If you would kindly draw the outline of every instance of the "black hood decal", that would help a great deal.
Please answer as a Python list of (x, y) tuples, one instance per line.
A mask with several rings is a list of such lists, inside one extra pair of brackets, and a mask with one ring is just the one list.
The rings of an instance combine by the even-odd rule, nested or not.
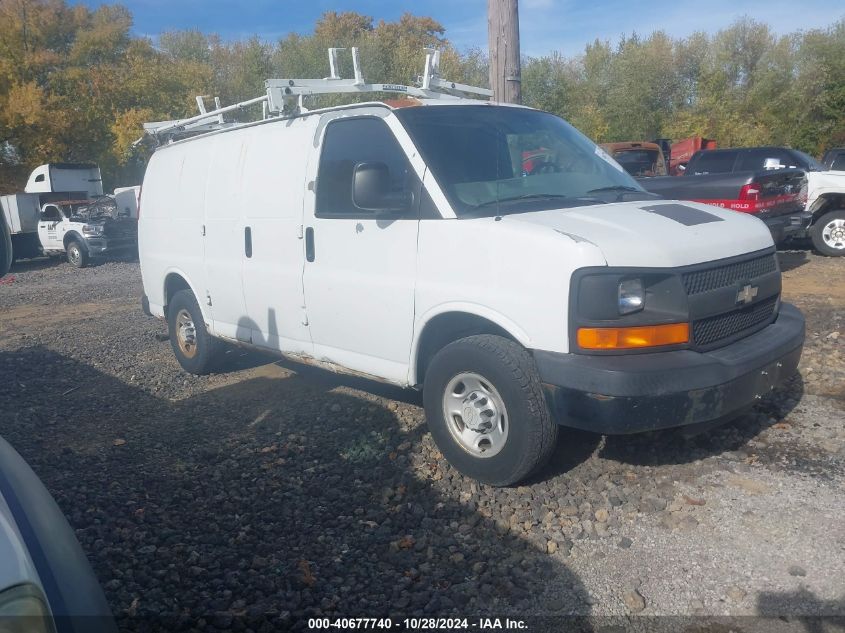
[(687, 226), (691, 226), (713, 222), (718, 222), (723, 220), (718, 216), (696, 208), (681, 204), (670, 203), (668, 204), (660, 204), (640, 207), (642, 210), (662, 216)]

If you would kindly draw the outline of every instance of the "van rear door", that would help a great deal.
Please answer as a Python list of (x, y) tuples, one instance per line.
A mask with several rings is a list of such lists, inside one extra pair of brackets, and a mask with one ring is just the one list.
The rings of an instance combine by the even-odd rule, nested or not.
[(364, 210), (355, 205), (352, 194), (353, 173), (357, 165), (367, 163), (381, 170), (389, 184), (390, 194), (399, 197), (419, 191), (419, 178), (393, 131), (382, 116), (351, 116), (324, 115), (324, 120), (334, 118), (326, 125), (319, 154), (315, 194), (306, 196), (306, 258), (304, 280), (306, 312), (316, 358), (400, 384), (406, 383), (413, 327), (419, 196), (414, 194), (414, 203), (404, 211), (378, 213)]

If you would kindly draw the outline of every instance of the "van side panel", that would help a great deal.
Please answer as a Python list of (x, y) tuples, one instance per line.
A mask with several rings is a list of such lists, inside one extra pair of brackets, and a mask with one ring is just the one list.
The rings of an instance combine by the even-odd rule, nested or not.
[(244, 227), (242, 215), (243, 167), (244, 155), (252, 150), (249, 144), (249, 130), (240, 130), (196, 140), (189, 143), (203, 145), (210, 156), (209, 176), (205, 183), (205, 265), (207, 290), (211, 298), (211, 311), (213, 322), (212, 333), (223, 337), (249, 342), (249, 328), (238, 328), (246, 314), (242, 283), (242, 272), (245, 246)]
[(207, 144), (198, 141), (159, 149), (151, 158), (144, 178), (142, 211), (139, 223), (139, 252), (144, 289), (150, 303), (150, 311), (157, 316), (164, 316), (165, 296), (165, 279), (170, 272), (179, 273), (194, 290), (207, 323), (210, 323), (210, 313), (205, 297), (204, 242), (203, 234), (205, 189), (210, 158)]
[(309, 156), (314, 153), (313, 143), (319, 116), (312, 116), (249, 128), (248, 152), (244, 155), (241, 200), (245, 225), (251, 229), (252, 255), (244, 258), (243, 287), (248, 318), (242, 324), (250, 329), (252, 343), (287, 353), (312, 355), (311, 340), (304, 317), (303, 282), (304, 242), (302, 238), (303, 200), (307, 190), (306, 171)]

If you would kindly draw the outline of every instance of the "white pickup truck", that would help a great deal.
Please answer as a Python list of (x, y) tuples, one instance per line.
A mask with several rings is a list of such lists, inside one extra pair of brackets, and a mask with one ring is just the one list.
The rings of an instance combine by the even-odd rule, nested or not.
[(527, 477), (550, 457), (561, 425), (615, 434), (711, 422), (737, 416), (796, 371), (804, 339), (804, 320), (799, 310), (781, 301), (781, 275), (770, 231), (757, 218), (700, 204), (661, 200), (643, 190), (611, 157), (559, 117), (535, 110), (466, 100), (422, 99), (393, 104), (369, 103), (302, 112), (214, 131), (161, 146), (152, 156), (144, 179), (139, 234), (145, 310), (168, 321), (172, 347), (182, 367), (193, 373), (210, 372), (222, 341), (271, 350), (296, 360), (422, 390), (429, 429), (444, 455), (459, 470), (488, 484), (508, 485)]
[(68, 200), (49, 202), (42, 206), (38, 227), (38, 236), (42, 252), (48, 255), (65, 254), (69, 263), (80, 268), (85, 267), (93, 257), (130, 252), (137, 248), (137, 221), (118, 208), (111, 197), (104, 196), (94, 200)]

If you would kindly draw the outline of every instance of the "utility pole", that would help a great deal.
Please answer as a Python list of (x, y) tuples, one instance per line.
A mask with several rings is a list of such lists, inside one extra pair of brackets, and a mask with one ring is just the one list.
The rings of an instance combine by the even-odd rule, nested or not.
[(518, 0), (488, 0), (488, 36), (490, 59), (490, 87), (494, 93), (494, 101), (521, 104), (521, 75), (518, 9)]

